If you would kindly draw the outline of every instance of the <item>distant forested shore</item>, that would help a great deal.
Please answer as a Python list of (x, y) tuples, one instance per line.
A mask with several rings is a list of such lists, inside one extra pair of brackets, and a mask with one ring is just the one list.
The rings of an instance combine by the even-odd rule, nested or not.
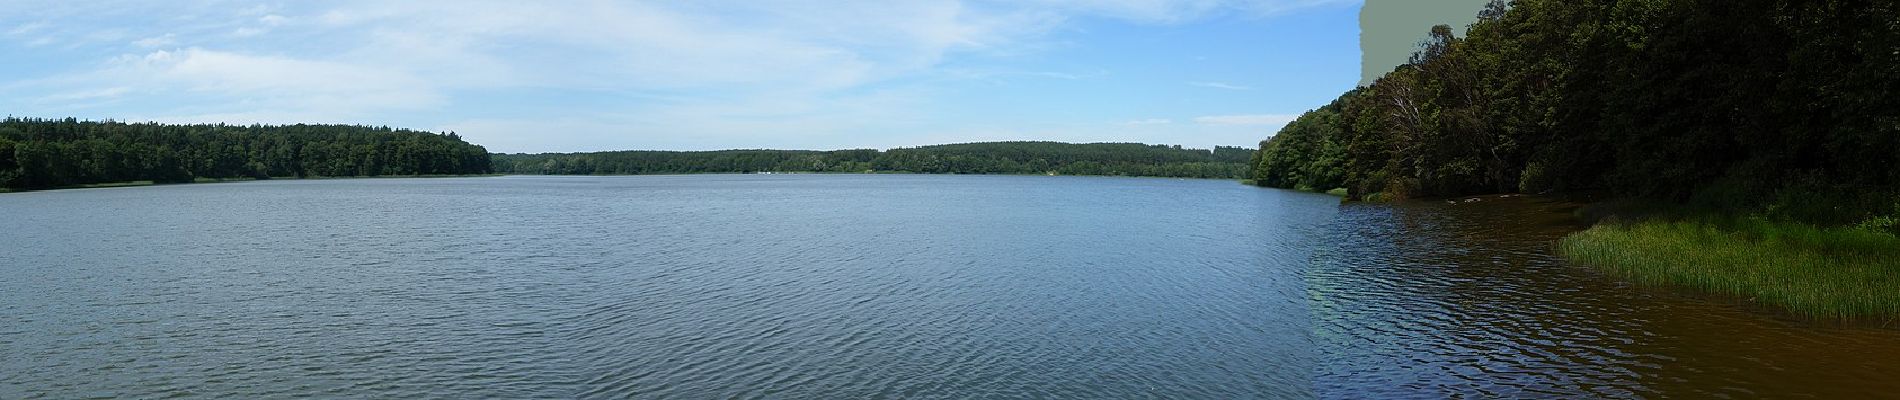
[(0, 190), (42, 189), (111, 183), (147, 181), (158, 183), (192, 182), (197, 180), (486, 174), (490, 172), (489, 154), (483, 147), (465, 142), (455, 133), (440, 134), (391, 128), (348, 125), (250, 125), (129, 123), (67, 119), (8, 118), (0, 121)]
[(1900, 318), (1900, 188), (1900, 61), (1900, 2), (1843, 0), (1518, 0), (1490, 2), (1462, 38), (1445, 25), (1430, 30), (1410, 62), (1301, 116), (1260, 145), (1248, 174), (1258, 185), (1319, 191), (1342, 188), (1351, 199), (1378, 200), (1509, 192), (1605, 194), (1618, 200), (1591, 207), (1606, 222), (1564, 240), (1558, 248), (1567, 257), (1645, 282), (1684, 286), (1777, 305), (1804, 316), (1828, 319)]
[(0, 190), (25, 190), (144, 183), (171, 183), (247, 179), (502, 174), (611, 175), (778, 172), (1110, 175), (1237, 179), (1246, 174), (1252, 149), (1218, 146), (1211, 150), (1131, 143), (988, 142), (938, 145), (886, 150), (865, 149), (829, 150), (614, 151), (583, 153), (493, 154), (453, 133), (435, 133), (385, 127), (349, 125), (256, 125), (139, 123), (9, 117), (0, 121)]
[(800, 150), (640, 151), (618, 151), (583, 153), (493, 154), (495, 174), (609, 175), (774, 172), (893, 172), (943, 174), (1022, 174), (1111, 175), (1237, 179), (1245, 174), (1251, 149), (1217, 146), (1212, 150), (1132, 143), (1073, 143), (1022, 141), (949, 144), (885, 150), (863, 149), (820, 151)]

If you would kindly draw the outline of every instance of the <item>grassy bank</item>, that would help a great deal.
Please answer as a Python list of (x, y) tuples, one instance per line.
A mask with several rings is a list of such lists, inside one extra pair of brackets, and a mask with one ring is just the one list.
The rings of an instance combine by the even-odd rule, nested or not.
[(1574, 262), (1601, 268), (1643, 284), (1683, 287), (1783, 308), (1797, 315), (1818, 320), (1890, 320), (1900, 317), (1900, 239), (1889, 233), (1854, 227), (1822, 228), (1804, 224), (1741, 218), (1694, 217), (1690, 218), (1658, 218), (1635, 222), (1608, 221), (1561, 239), (1557, 251)]

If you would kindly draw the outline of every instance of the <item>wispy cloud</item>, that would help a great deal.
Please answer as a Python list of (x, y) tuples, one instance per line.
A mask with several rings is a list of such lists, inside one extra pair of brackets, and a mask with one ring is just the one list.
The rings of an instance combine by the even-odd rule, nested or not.
[(1258, 114), (1256, 115), (1226, 115), (1197, 117), (1193, 120), (1198, 124), (1219, 126), (1256, 125), (1284, 125), (1296, 119), (1299, 115), (1283, 114)]
[(1197, 81), (1186, 83), (1191, 86), (1230, 90), (1252, 90), (1252, 87), (1219, 82), (1210, 82)]
[(1270, 16), (1305, 8), (1355, 4), (1363, 0), (1019, 0), (1023, 3), (1064, 10), (1069, 12), (1111, 17), (1146, 23), (1171, 24), (1216, 15)]
[[(178, 96), (189, 96), (190, 101), (175, 107), (146, 109), (135, 116), (162, 120), (177, 120), (163, 117), (183, 115), (266, 116), (297, 116), (291, 120), (251, 119), (225, 121), (237, 123), (281, 123), (327, 121), (337, 122), (387, 111), (413, 111), (438, 107), (447, 100), (444, 91), (430, 80), (407, 73), (340, 62), (309, 60), (277, 56), (262, 56), (193, 48), (122, 55), (106, 62), (104, 68), (33, 80), (18, 81), (5, 85), (10, 90), (47, 92), (34, 101), (55, 106), (62, 102), (86, 103), (129, 97), (134, 94), (160, 96), (168, 100)], [(126, 120), (134, 116), (128, 113), (112, 116)]]
[(983, 80), (990, 80), (1014, 77), (1028, 77), (1067, 80), (1081, 80), (1094, 79), (1109, 76), (1111, 72), (1104, 70), (1099, 70), (1084, 72), (1031, 71), (997, 70), (981, 70), (957, 68), (942, 69), (944, 75), (962, 79)]
[(49, 25), (42, 21), (33, 22), (20, 24), (6, 31), (7, 35), (22, 35), (35, 32), (47, 27)]
[(175, 45), (177, 43), (175, 34), (168, 33), (160, 36), (149, 37), (132, 42), (133, 45), (145, 48), (151, 48)]
[[(119, 54), (113, 58), (84, 60), (57, 74), (0, 79), (0, 86), (40, 112), (61, 112), (57, 103), (88, 104), (103, 101), (131, 104), (111, 116), (195, 121), (228, 118), (233, 122), (378, 121), (429, 116), (426, 122), (522, 149), (571, 149), (586, 142), (638, 146), (640, 136), (727, 137), (759, 142), (762, 135), (812, 136), (930, 125), (920, 121), (935, 97), (967, 88), (970, 81), (1022, 77), (1044, 86), (1111, 86), (1110, 66), (1085, 63), (970, 63), (963, 60), (1032, 58), (1040, 51), (1072, 45), (1054, 37), (1079, 31), (1078, 24), (1103, 20), (1150, 24), (1178, 24), (1218, 15), (1255, 15), (1334, 2), (1306, 0), (935, 0), (838, 4), (799, 0), (682, 2), (593, 2), (525, 3), (497, 0), (456, 0), (293, 2), (265, 6), (236, 0), (177, 2), (24, 0), (23, 9), (42, 10), (27, 20), (0, 18), (7, 39), (30, 46), (88, 45), (86, 54)], [(1252, 125), (1242, 115), (1194, 118), (1201, 125)], [(1152, 118), (1126, 122), (1158, 131), (1175, 120)], [(1217, 82), (1189, 82), (1193, 86), (1246, 91), (1246, 86)], [(164, 16), (160, 24), (120, 24), (99, 14), (135, 21)], [(546, 120), (566, 121), (559, 133), (533, 127)], [(1114, 124), (1106, 112), (1088, 116), (1096, 124)]]
[(61, 93), (43, 97), (38, 100), (43, 102), (59, 102), (92, 100), (109, 99), (119, 97), (131, 91), (129, 87), (108, 87), (99, 89), (87, 90), (75, 92)]

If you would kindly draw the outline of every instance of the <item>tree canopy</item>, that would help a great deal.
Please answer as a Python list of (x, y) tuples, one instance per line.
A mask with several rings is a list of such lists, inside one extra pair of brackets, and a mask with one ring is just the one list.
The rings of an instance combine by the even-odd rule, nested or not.
[(1237, 178), (1243, 175), (1251, 151), (1243, 148), (1219, 146), (1211, 150), (1131, 143), (1097, 143), (1081, 144), (1024, 141), (952, 144), (893, 149), (885, 151), (866, 149), (822, 151), (796, 150), (650, 151), (620, 151), (587, 153), (495, 154), (494, 169), (497, 173), (594, 175), (761, 172), (900, 172), (950, 174), (1023, 174), (1112, 175), (1210, 178)]
[(489, 155), (483, 147), (467, 143), (454, 133), (439, 134), (398, 129), (348, 125), (251, 125), (130, 123), (68, 119), (63, 120), (8, 118), (0, 121), (0, 188), (27, 189), (127, 181), (188, 182), (200, 178), (342, 177), (357, 176), (481, 174), (490, 172)]
[[(1772, 208), (1804, 218), (1840, 219), (1891, 205), (1900, 170), (1900, 66), (1900, 6), (1889, 0), (1518, 0), (1488, 4), (1462, 39), (1443, 25), (1430, 30), (1410, 62), (1290, 124), (1262, 144), (1248, 174), (1260, 184), (1274, 187), (1348, 188), (1351, 196), (1446, 196), (1494, 192), (1605, 191), (1618, 195), (1730, 207)], [(1819, 195), (1835, 210), (1797, 211)]]

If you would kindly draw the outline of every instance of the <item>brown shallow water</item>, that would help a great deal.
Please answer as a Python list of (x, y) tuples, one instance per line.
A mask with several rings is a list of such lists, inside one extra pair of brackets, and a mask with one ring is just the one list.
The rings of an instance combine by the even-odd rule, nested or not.
[(1775, 312), (1726, 299), (1713, 299), (1663, 288), (1637, 286), (1555, 257), (1550, 249), (1552, 241), (1578, 228), (1568, 215), (1576, 206), (1548, 199), (1486, 197), (1474, 202), (1421, 201), (1397, 205), (1343, 204), (1336, 215), (1329, 243), (1318, 250), (1306, 276), (1321, 363), (1315, 377), (1318, 397), (1566, 397), (1781, 398), (1900, 398), (1900, 330), (1869, 326), (1831, 326), (1797, 321)]

